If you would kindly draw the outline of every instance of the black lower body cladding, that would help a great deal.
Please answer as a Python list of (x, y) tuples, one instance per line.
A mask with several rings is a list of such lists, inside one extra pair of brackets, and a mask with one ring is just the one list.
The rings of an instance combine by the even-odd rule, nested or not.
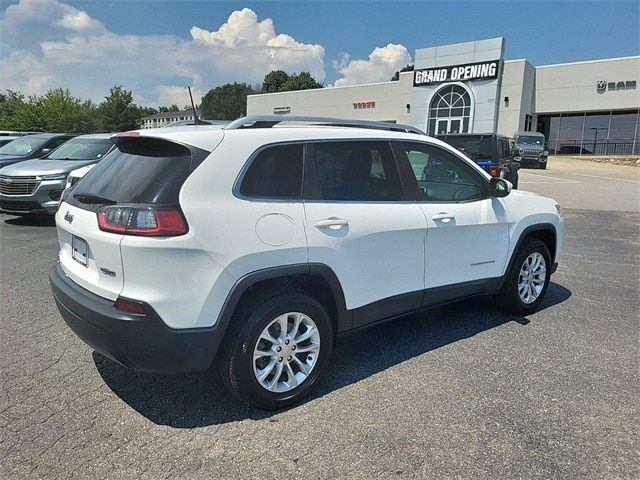
[(152, 373), (175, 373), (205, 370), (211, 366), (224, 333), (224, 328), (212, 327), (192, 329), (173, 329), (167, 326), (152, 308), (146, 305), (147, 315), (134, 315), (115, 310), (112, 301), (91, 293), (71, 281), (64, 273), (61, 267), (58, 263), (50, 272), (50, 283), (57, 306), (67, 325), (88, 345), (99, 353), (133, 370)]

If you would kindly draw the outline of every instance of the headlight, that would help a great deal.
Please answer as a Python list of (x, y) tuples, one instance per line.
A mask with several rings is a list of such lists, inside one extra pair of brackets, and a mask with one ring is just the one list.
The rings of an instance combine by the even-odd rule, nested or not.
[(43, 180), (64, 180), (66, 179), (68, 174), (64, 173), (62, 174), (45, 175), (41, 176), (42, 181)]

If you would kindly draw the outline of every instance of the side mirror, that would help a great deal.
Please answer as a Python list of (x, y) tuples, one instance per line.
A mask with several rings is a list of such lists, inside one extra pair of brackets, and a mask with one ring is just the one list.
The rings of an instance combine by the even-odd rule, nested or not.
[(44, 156), (51, 152), (53, 150), (50, 148), (45, 148), (41, 150), (40, 156)]
[(512, 188), (512, 184), (504, 179), (496, 177), (492, 177), (490, 181), (490, 193), (491, 197), (495, 197), (499, 198), (502, 197), (506, 197), (511, 192)]

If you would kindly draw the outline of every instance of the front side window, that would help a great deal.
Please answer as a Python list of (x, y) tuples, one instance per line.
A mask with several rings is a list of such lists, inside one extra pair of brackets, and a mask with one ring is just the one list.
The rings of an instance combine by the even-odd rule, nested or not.
[(406, 189), (414, 194), (417, 200), (440, 202), (462, 202), (478, 200), (487, 197), (487, 183), (484, 177), (462, 159), (439, 147), (432, 145), (417, 143), (398, 143), (397, 148), (397, 155), (399, 162), (405, 162), (411, 166), (405, 170), (413, 174), (407, 183), (411, 183), (415, 179), (418, 188), (412, 189), (409, 184)]
[(288, 145), (279, 145), (265, 148), (252, 161), (241, 183), (240, 192), (243, 196), (267, 198), (301, 198), (302, 190), (303, 154), (303, 144), (290, 144)]
[(34, 152), (42, 147), (47, 142), (46, 138), (31, 136), (25, 136), (8, 143), (0, 148), (0, 155), (26, 156)]
[(344, 141), (340, 142), (321, 142), (311, 145), (309, 162), (308, 187), (305, 183), (305, 199), (312, 200), (356, 201), (396, 201), (401, 199), (401, 189), (399, 179), (390, 147), (387, 142), (355, 141)]

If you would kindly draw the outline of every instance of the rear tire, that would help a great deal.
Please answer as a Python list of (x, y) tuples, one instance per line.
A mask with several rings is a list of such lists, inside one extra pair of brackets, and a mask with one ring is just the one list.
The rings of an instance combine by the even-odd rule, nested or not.
[[(298, 290), (261, 296), (238, 310), (231, 320), (230, 330), (226, 336), (218, 362), (219, 372), (224, 384), (237, 399), (258, 408), (272, 410), (286, 407), (301, 400), (313, 389), (331, 356), (333, 348), (333, 329), (331, 320), (326, 310), (316, 299), (304, 292)], [(286, 333), (282, 326), (286, 324)]]
[(530, 314), (538, 310), (549, 285), (551, 270), (551, 259), (549, 251), (545, 243), (535, 238), (525, 240), (515, 256), (504, 283), (497, 297), (498, 304), (504, 309), (510, 312), (522, 315)]

